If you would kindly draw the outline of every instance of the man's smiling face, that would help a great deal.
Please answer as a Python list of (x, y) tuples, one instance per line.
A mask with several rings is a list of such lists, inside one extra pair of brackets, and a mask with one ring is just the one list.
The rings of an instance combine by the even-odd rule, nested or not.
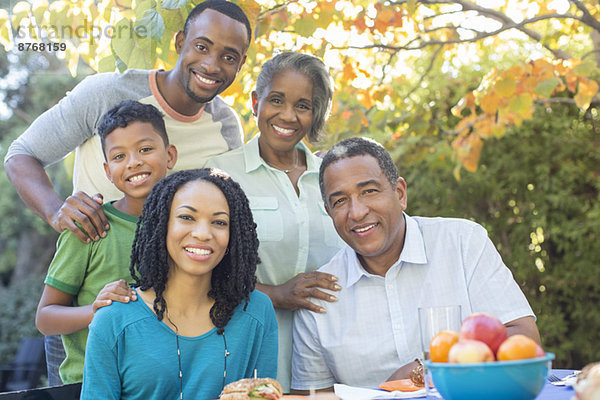
[(339, 159), (326, 167), (323, 177), (325, 198), (328, 212), (332, 218), (336, 229), (341, 238), (357, 253), (366, 270), (373, 271), (369, 266), (388, 267), (397, 261), (402, 249), (405, 227), (403, 211), (406, 207), (406, 184), (400, 177), (393, 187), (381, 169), (376, 159), (368, 154)]
[(176, 67), (179, 71), (179, 83), (191, 99), (198, 103), (207, 103), (230, 86), (246, 59), (246, 53), (249, 43), (246, 27), (240, 22), (212, 9), (207, 9), (194, 18), (186, 34), (179, 32), (176, 39), (176, 47), (179, 57)]

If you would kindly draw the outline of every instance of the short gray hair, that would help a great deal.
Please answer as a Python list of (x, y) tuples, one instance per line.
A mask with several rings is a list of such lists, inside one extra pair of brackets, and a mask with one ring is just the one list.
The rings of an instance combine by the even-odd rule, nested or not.
[(362, 137), (353, 137), (341, 141), (334, 145), (325, 155), (321, 164), (319, 174), (319, 184), (323, 200), (327, 203), (325, 196), (324, 183), (323, 178), (326, 168), (333, 163), (341, 159), (364, 155), (369, 155), (376, 159), (381, 170), (392, 186), (395, 188), (399, 177), (398, 170), (389, 153), (382, 145), (373, 139)]
[(309, 54), (294, 52), (282, 52), (273, 57), (264, 64), (258, 76), (256, 84), (256, 90), (257, 96), (260, 100), (276, 75), (285, 70), (291, 70), (300, 72), (306, 75), (313, 82), (312, 109), (312, 121), (311, 128), (307, 135), (309, 141), (314, 143), (319, 140), (321, 133), (329, 114), (331, 108), (333, 88), (332, 79), (324, 63), (318, 58)]

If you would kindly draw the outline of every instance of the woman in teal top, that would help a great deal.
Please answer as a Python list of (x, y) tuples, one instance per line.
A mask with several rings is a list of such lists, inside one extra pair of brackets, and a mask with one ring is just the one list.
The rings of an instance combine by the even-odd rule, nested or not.
[(241, 185), (248, 197), (257, 226), (260, 263), (257, 268), (258, 289), (269, 295), (276, 309), (279, 331), (279, 354), (277, 378), (287, 393), (290, 389), (291, 369), (293, 309), (304, 308), (317, 312), (324, 311), (312, 303), (310, 297), (333, 301), (334, 297), (320, 289), (337, 290), (335, 276), (314, 271), (329, 261), (344, 244), (337, 234), (332, 223), (323, 206), (318, 181), (318, 173), (321, 160), (313, 154), (302, 141), (305, 137), (312, 142), (317, 141), (327, 118), (332, 98), (331, 78), (323, 61), (311, 55), (293, 52), (285, 52), (277, 55), (265, 63), (257, 79), (256, 89), (252, 94), (252, 107), (260, 133), (242, 147), (211, 159), (207, 165), (224, 169)]
[(260, 377), (274, 377), (277, 369), (277, 325), (273, 307), (267, 296), (254, 290), (258, 243), (255, 227), (245, 194), (227, 174), (219, 170), (203, 169), (177, 172), (156, 184), (145, 203), (134, 241), (130, 269), (136, 282), (138, 296), (142, 301), (102, 308), (94, 315), (87, 343), (81, 398), (86, 399), (217, 399), (224, 384), (256, 374)]

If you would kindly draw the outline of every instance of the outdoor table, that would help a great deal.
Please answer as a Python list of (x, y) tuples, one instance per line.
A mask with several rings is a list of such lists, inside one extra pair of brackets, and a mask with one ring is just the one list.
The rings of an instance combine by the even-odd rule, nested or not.
[[(7, 393), (0, 394), (0, 400), (46, 400), (50, 399), (71, 400), (75, 400), (79, 398), (80, 384), (64, 385), (64, 386)], [(556, 386), (551, 384), (547, 379), (542, 390), (535, 400), (571, 400), (575, 393), (574, 388), (567, 386)], [(551, 373), (561, 378), (573, 373), (573, 370), (559, 369), (552, 369)], [(438, 400), (440, 398), (428, 397), (427, 399)], [(419, 399), (424, 399), (424, 396)]]
[[(557, 386), (550, 384), (550, 382), (546, 380), (545, 384), (541, 392), (536, 398), (536, 400), (569, 400), (575, 396), (575, 392), (573, 388), (569, 386)], [(560, 378), (563, 378), (568, 375), (573, 373), (573, 370), (559, 369), (553, 369), (549, 372)]]
[[(539, 395), (534, 400), (570, 400), (576, 394), (573, 388), (569, 386), (558, 386), (552, 385), (547, 379), (543, 388)], [(574, 372), (573, 370), (559, 369), (553, 369), (549, 372), (557, 376), (557, 377), (562, 378)], [(428, 396), (426, 399), (439, 400), (439, 398), (432, 397)]]

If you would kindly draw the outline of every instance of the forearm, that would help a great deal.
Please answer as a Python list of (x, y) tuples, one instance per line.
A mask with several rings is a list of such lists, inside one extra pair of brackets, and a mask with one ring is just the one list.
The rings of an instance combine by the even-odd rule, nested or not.
[(5, 164), (5, 168), (8, 178), (14, 186), (17, 192), (26, 205), (42, 219), (52, 226), (52, 217), (60, 208), (63, 202), (55, 191), (49, 178), (41, 164), (35, 158), (25, 155), (15, 155), (8, 160)]
[(41, 333), (45, 335), (66, 334), (70, 334), (79, 331), (88, 327), (92, 320), (93, 316), (93, 310), (92, 305), (79, 306), (75, 307), (55, 304), (51, 304), (41, 308), (36, 315), (36, 326)]
[(415, 361), (413, 361), (401, 367), (394, 372), (386, 381), (390, 381), (409, 378), (410, 374), (411, 371), (419, 366), (419, 364)]
[(258, 283), (256, 285), (256, 289), (267, 295), (270, 298), (274, 308), (280, 308), (279, 297), (278, 286), (269, 285)]
[(522, 334), (532, 339), (541, 346), (541, 340), (539, 332), (537, 326), (533, 317), (529, 316), (514, 320), (505, 324), (507, 331), (507, 336), (512, 336), (518, 334)]
[[(299, 395), (310, 395), (312, 391), (308, 390), (299, 390), (291, 389), (290, 394)], [(319, 389), (315, 390), (315, 392), (334, 392), (334, 387), (327, 387), (329, 388)]]

